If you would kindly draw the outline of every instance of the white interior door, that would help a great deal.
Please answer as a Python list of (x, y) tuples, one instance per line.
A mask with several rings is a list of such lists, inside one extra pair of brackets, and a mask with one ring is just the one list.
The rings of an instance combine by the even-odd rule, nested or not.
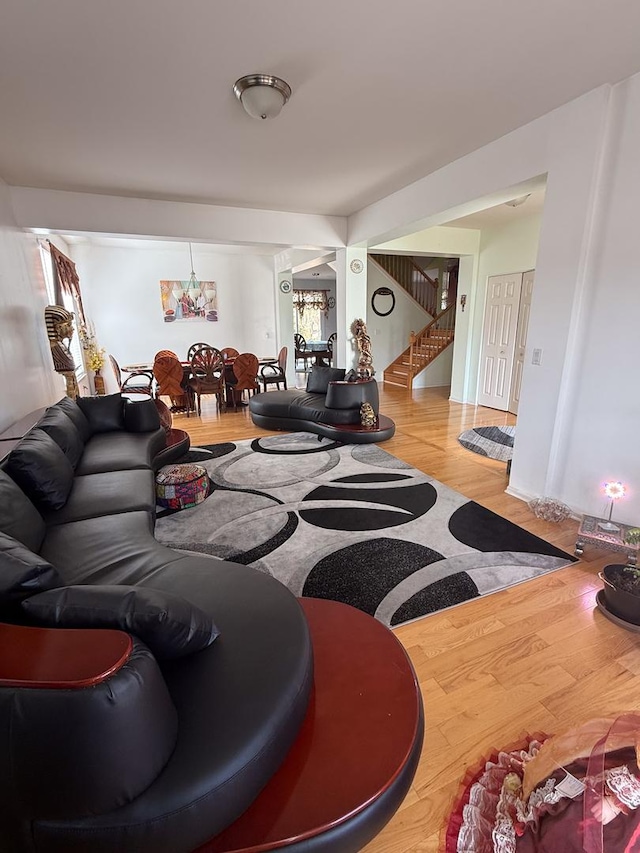
[(481, 354), (481, 378), (478, 404), (505, 411), (509, 410), (509, 404), (515, 352), (519, 304), (523, 277), (522, 273), (488, 277), (487, 294), (484, 318)]
[(529, 320), (535, 271), (531, 270), (523, 273), (520, 302), (517, 325), (515, 355), (508, 410), (517, 415), (520, 398)]

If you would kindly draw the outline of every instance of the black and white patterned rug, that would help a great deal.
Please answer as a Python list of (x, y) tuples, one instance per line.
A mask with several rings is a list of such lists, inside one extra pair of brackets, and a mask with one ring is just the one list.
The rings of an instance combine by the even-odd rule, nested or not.
[(277, 578), (298, 596), (326, 598), (351, 604), (389, 625), (396, 625), (532, 578), (569, 564), (574, 558), (373, 445), (343, 445), (305, 432), (193, 448), (185, 461), (198, 462), (208, 470), (212, 483), (212, 494), (198, 506), (178, 512), (159, 512), (155, 535), (159, 541), (173, 547), (206, 553), (253, 566)]
[(512, 459), (515, 434), (515, 426), (486, 426), (473, 428), (462, 433), (458, 438), (459, 443), (467, 449), (484, 456), (501, 461), (508, 461)]

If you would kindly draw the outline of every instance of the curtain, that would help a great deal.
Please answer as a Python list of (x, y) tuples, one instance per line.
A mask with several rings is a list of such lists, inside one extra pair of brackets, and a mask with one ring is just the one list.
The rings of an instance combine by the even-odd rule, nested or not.
[(56, 297), (56, 304), (62, 305), (62, 290), (72, 295), (75, 301), (78, 311), (78, 326), (86, 327), (86, 321), (81, 296), (79, 279), (74, 262), (60, 251), (49, 240), (48, 242), (53, 263), (54, 285)]
[(306, 308), (317, 310), (324, 312), (325, 317), (328, 317), (329, 308), (328, 297), (329, 290), (293, 290), (293, 304), (302, 317)]

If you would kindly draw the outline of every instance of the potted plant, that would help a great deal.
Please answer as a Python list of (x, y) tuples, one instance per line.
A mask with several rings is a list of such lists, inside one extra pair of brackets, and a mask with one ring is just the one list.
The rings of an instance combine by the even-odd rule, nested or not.
[(101, 371), (104, 366), (105, 360), (105, 349), (98, 347), (95, 335), (95, 331), (92, 325), (80, 327), (80, 337), (84, 353), (85, 366), (90, 370), (94, 372), (94, 386), (96, 395), (104, 395), (105, 391), (104, 379), (101, 375)]
[[(629, 565), (613, 564), (605, 567), (599, 576), (604, 586), (604, 597), (607, 609), (616, 616), (625, 621), (635, 625), (640, 625), (640, 567)], [(640, 528), (630, 528), (625, 537), (625, 543), (635, 545), (640, 541)]]

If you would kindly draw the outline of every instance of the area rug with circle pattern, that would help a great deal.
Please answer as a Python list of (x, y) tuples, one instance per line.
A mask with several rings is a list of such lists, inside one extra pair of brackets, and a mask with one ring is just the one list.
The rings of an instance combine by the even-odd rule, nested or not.
[(201, 552), (254, 567), (279, 579), (296, 595), (324, 598), (348, 603), (372, 615), (387, 625), (396, 625), (516, 584), (573, 562), (572, 556), (467, 498), (375, 445), (345, 445), (302, 432), (193, 448), (184, 461), (197, 462), (209, 471), (212, 493), (201, 505), (179, 511), (160, 510), (154, 534), (161, 543), (181, 549)]
[(507, 462), (512, 459), (515, 434), (515, 426), (487, 426), (473, 428), (462, 433), (458, 438), (459, 443), (467, 449), (478, 454), (494, 459)]

